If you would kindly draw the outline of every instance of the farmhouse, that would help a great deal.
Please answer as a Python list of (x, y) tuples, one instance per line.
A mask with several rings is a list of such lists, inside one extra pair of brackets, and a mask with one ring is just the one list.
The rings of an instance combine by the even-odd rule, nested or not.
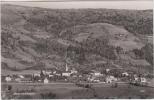
[(146, 83), (147, 81), (145, 77), (141, 77), (140, 80), (142, 83)]
[(63, 72), (62, 75), (63, 76), (69, 77), (71, 74), (71, 72)]
[(122, 76), (128, 76), (130, 75), (126, 72), (124, 72), (123, 71)]
[(53, 70), (53, 74), (56, 74), (58, 72), (54, 71)]
[(54, 75), (50, 74), (49, 77), (50, 79), (50, 77), (54, 77)]
[(16, 78), (15, 80), (16, 82), (20, 82), (21, 80), (21, 78)]
[(7, 76), (6, 78), (5, 76), (5, 81), (8, 82), (9, 82), (13, 79), (9, 76)]
[(92, 81), (95, 82), (99, 82), (101, 81), (97, 78), (96, 78)]
[(134, 77), (134, 81), (139, 81), (139, 78), (135, 73)]
[(40, 73), (34, 73), (34, 77), (38, 76), (39, 77), (40, 77)]
[(93, 76), (97, 77), (103, 75), (98, 71), (92, 70), (92, 72), (90, 74)]
[(53, 72), (47, 71), (46, 70), (46, 74), (49, 75)]
[(24, 78), (24, 76), (22, 75), (17, 75), (21, 78)]
[(46, 77), (44, 80), (45, 85), (47, 83), (49, 83), (49, 81)]
[(77, 69), (76, 71), (74, 67), (71, 71), (71, 74), (75, 74), (78, 73)]
[(110, 70), (111, 69), (106, 69), (106, 73), (108, 73)]

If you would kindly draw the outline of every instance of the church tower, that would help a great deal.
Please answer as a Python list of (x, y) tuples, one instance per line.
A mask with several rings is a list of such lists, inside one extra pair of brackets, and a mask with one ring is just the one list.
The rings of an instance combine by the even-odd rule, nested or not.
[(66, 64), (65, 68), (66, 67), (65, 71), (67, 72), (69, 68), (68, 67), (67, 62)]

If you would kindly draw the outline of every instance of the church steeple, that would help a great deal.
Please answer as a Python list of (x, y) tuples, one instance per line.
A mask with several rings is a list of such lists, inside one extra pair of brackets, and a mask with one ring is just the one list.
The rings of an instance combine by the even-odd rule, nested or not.
[(68, 71), (69, 68), (68, 67), (67, 62), (66, 64), (65, 68), (66, 67), (65, 71)]

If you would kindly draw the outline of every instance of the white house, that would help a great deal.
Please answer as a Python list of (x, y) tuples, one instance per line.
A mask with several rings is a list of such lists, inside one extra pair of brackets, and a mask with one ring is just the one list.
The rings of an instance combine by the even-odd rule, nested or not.
[(61, 76), (61, 74), (59, 73), (57, 73), (54, 75)]
[(53, 74), (56, 74), (56, 71), (53, 71)]
[(89, 79), (87, 80), (91, 82), (94, 81), (95, 78), (94, 77), (90, 77), (90, 76), (86, 79)]
[(97, 76), (101, 76), (101, 73), (99, 72), (94, 72), (94, 74), (92, 75)]
[(55, 75), (51, 75), (50, 73), (49, 77), (53, 77)]
[(49, 75), (52, 73), (50, 71), (46, 71), (46, 74)]
[(102, 74), (98, 71), (92, 70), (94, 71), (90, 74), (92, 75), (98, 77), (96, 76), (101, 76)]
[(123, 72), (122, 75), (124, 76), (128, 76), (130, 75), (126, 72)]
[(10, 76), (8, 76), (5, 78), (6, 82), (10, 82), (12, 80)]
[(49, 83), (49, 81), (46, 77), (44, 80), (45, 85), (47, 83)]
[(107, 74), (110, 70), (111, 69), (106, 69)]
[(77, 76), (81, 78), (83, 76), (81, 75)]
[(16, 78), (15, 80), (16, 82), (20, 82), (21, 80), (21, 78)]
[(71, 75), (72, 74), (68, 72), (64, 72), (63, 71), (62, 76), (67, 76), (67, 77)]
[(24, 78), (24, 76), (23, 75), (19, 75), (20, 78)]
[(118, 79), (113, 76), (109, 76), (107, 77), (106, 78), (106, 83), (111, 83), (115, 81), (118, 81), (116, 80)]
[(71, 71), (71, 74), (75, 74), (79, 72), (73, 68)]
[(146, 78), (142, 77), (141, 76), (141, 81), (142, 83), (146, 83), (147, 82)]
[(93, 82), (100, 82), (100, 80), (98, 79), (94, 79)]
[(38, 76), (39, 77), (40, 77), (40, 73), (34, 73), (34, 77)]
[(137, 81), (139, 80), (139, 77), (136, 75), (134, 75), (134, 80)]
[(44, 70), (42, 71), (45, 76), (46, 72), (46, 71)]

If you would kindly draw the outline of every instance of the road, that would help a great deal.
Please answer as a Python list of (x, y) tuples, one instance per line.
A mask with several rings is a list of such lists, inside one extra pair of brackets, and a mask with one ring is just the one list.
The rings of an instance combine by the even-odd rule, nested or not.
[[(18, 85), (75, 85), (75, 83), (64, 83), (64, 82), (51, 82), (51, 83), (16, 83), (16, 82), (8, 82), (8, 83), (5, 83), (3, 82), (3, 83), (1, 83), (3, 85), (5, 84), (5, 85), (17, 85), (18, 84)], [(108, 83), (102, 83), (100, 82), (100, 83), (83, 83), (83, 84), (92, 84), (92, 85), (112, 85)], [(128, 83), (125, 82), (118, 82), (119, 85), (125, 85), (128, 84)], [(82, 84), (82, 83), (81, 84)]]

